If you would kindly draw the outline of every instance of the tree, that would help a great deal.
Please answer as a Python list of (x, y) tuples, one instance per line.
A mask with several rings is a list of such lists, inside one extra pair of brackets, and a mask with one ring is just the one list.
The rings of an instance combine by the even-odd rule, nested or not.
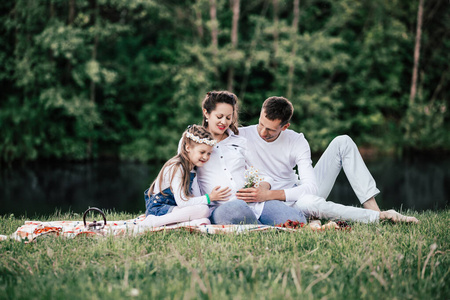
[[(240, 0), (231, 0), (232, 4), (233, 18), (232, 17), (231, 39), (231, 52), (234, 52), (236, 50), (238, 43), (238, 33), (240, 9)], [(234, 75), (234, 67), (232, 64), (229, 68), (228, 73), (228, 79), (227, 90), (229, 91), (233, 91)]]
[[(304, 132), (314, 152), (322, 151), (337, 134), (349, 134), (361, 145), (399, 153), (404, 149), (425, 151), (450, 149), (450, 117), (449, 113), (450, 57), (450, 12), (447, 0), (414, 2), (373, 0), (309, 1), (289, 0), (215, 0), (175, 1), (137, 0), (123, 1), (113, 0), (25, 1), (0, 1), (0, 52), (0, 86), (3, 90), (0, 105), (0, 123), (2, 135), (0, 161), (51, 159), (81, 160), (110, 157), (159, 163), (174, 155), (181, 134), (188, 124), (199, 123), (201, 119), (200, 102), (207, 91), (227, 88), (235, 91), (241, 101), (241, 120), (244, 125), (257, 122), (262, 101), (271, 95), (286, 96), (293, 102), (295, 108), (291, 129)], [(417, 48), (415, 58), (410, 55)]]
[(417, 28), (415, 45), (414, 50), (414, 63), (412, 75), (411, 88), (410, 97), (409, 99), (410, 105), (414, 105), (414, 100), (416, 95), (417, 85), (418, 70), (420, 54), (420, 47), (422, 32), (423, 9), (423, 4), (424, 0), (419, 0), (418, 12), (417, 17)]
[[(292, 23), (292, 38), (291, 36), (292, 41), (292, 45), (291, 56), (294, 57), (296, 56), (297, 46), (297, 37), (299, 22), (299, 17), (300, 13), (299, 12), (300, 0), (294, 0), (293, 14), (294, 14), (293, 20)], [(288, 79), (288, 84), (287, 91), (286, 93), (288, 98), (292, 98), (293, 83), (294, 75), (294, 68), (295, 70), (294, 60), (292, 60), (289, 66)]]

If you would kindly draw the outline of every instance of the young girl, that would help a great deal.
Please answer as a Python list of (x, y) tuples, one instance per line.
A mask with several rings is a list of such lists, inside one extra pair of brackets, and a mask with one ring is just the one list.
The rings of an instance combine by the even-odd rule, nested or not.
[(196, 174), (194, 169), (202, 167), (209, 160), (213, 147), (216, 143), (211, 134), (202, 127), (197, 125), (191, 125), (183, 134), (179, 154), (170, 159), (163, 167), (155, 180), (150, 187), (144, 192), (146, 207), (146, 219), (139, 224), (140, 228), (156, 227), (176, 223), (190, 221), (190, 225), (206, 224), (210, 224), (208, 217), (210, 213), (208, 206), (212, 201), (227, 200), (230, 192), (229, 188), (220, 189), (218, 185), (208, 194), (202, 196), (192, 197), (191, 190), (193, 180)]

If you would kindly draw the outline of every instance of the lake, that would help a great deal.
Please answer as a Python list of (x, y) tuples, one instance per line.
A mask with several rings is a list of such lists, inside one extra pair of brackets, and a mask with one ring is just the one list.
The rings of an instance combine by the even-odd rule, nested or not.
[[(140, 214), (144, 212), (144, 202), (143, 193), (153, 180), (159, 171), (161, 165), (155, 166), (140, 163), (118, 162), (60, 163), (39, 162), (27, 164), (22, 166), (2, 167), (0, 174), (0, 215), (26, 216), (28, 218), (51, 214), (58, 210), (64, 213), (70, 211), (81, 214), (89, 207), (95, 207), (120, 212), (124, 211), (134, 214)], [(402, 160), (386, 157), (366, 162), (374, 177), (381, 192), (376, 199), (381, 209), (385, 210), (393, 208), (397, 210), (413, 209), (420, 212), (426, 210), (439, 210), (448, 207), (450, 195), (450, 158), (428, 157), (414, 157)], [(337, 180), (334, 188), (328, 200), (349, 205), (359, 205), (358, 201), (346, 179), (342, 171)]]

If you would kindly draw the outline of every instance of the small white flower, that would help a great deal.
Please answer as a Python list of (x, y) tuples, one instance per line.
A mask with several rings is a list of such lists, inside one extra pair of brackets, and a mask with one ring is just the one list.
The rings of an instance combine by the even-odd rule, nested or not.
[(139, 289), (133, 288), (132, 290), (131, 288), (130, 295), (130, 296), (135, 297), (139, 296), (140, 292)]
[(217, 142), (216, 140), (210, 140), (206, 138), (201, 139), (193, 134), (188, 132), (185, 133), (185, 134), (187, 138), (188, 138), (196, 142), (197, 143), (203, 143), (210, 146), (214, 146)]
[(251, 167), (245, 171), (244, 176), (246, 179), (245, 183), (244, 188), (257, 187), (258, 187), (260, 182), (263, 180), (258, 174), (258, 170), (256, 169), (253, 166)]

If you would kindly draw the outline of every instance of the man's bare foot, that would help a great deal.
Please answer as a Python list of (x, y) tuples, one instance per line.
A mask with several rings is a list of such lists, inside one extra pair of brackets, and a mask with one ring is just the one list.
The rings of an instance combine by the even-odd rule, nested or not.
[(419, 222), (419, 220), (417, 218), (408, 216), (405, 216), (399, 213), (394, 210), (387, 210), (389, 211), (384, 211), (380, 212), (380, 220), (390, 220), (395, 223), (399, 222), (412, 223), (418, 224)]
[(380, 208), (378, 206), (374, 197), (370, 198), (370, 199), (363, 203), (363, 207), (366, 209), (369, 209), (380, 212)]

